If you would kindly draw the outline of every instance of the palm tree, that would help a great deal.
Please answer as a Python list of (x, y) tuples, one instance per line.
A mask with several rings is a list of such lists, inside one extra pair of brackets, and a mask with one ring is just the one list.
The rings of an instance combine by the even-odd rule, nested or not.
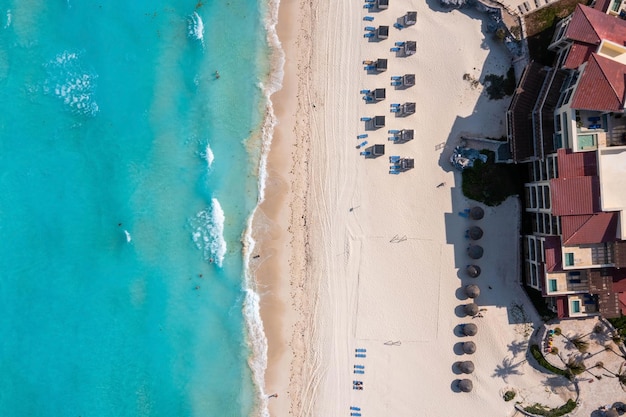
[(582, 354), (583, 353), (587, 352), (589, 347), (589, 342), (585, 340), (584, 340), (582, 336), (577, 336), (569, 340), (575, 348), (579, 350)]
[(586, 366), (584, 365), (584, 361), (581, 359), (573, 357), (570, 357), (567, 363), (565, 364), (567, 369), (571, 376), (573, 376), (578, 375), (582, 373), (586, 370)]

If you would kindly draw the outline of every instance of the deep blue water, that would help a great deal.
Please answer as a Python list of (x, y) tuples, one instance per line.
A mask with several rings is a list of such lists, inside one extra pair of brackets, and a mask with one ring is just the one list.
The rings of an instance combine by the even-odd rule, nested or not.
[[(246, 416), (253, 410), (255, 391), (250, 373), (242, 307), (244, 268), (240, 240), (257, 199), (258, 135), (252, 135), (262, 122), (262, 97), (258, 84), (267, 69), (262, 7), (257, 0), (204, 1), (124, 0), (92, 1), (0, 0), (0, 338), (0, 409), (5, 416)], [(196, 36), (203, 22), (203, 40)]]

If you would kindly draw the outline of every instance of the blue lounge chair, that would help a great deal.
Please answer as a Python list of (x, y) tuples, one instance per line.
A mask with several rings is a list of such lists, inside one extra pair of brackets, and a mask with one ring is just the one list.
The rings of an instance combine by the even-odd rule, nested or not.
[(366, 9), (370, 9), (374, 8), (375, 4), (371, 3), (366, 3), (363, 7)]
[(391, 76), (391, 80), (396, 81), (397, 81), (402, 79), (402, 76)]
[(367, 94), (371, 92), (371, 90), (367, 89), (362, 89), (364, 90), (360, 90), (360, 94)]
[(357, 139), (364, 139), (368, 137), (368, 134), (361, 134), (357, 136)]
[(366, 367), (363, 365), (354, 365), (354, 368), (359, 369), (363, 369)]
[(389, 157), (389, 161), (390, 163), (394, 163), (398, 162), (401, 158), (402, 157), (395, 155), (397, 156), (391, 156)]
[(387, 133), (392, 134), (396, 134), (400, 132), (399, 130), (391, 129), (387, 131), (389, 132)]
[(400, 108), (398, 107), (391, 107), (390, 110), (390, 112), (395, 113), (399, 112), (400, 110)]
[(371, 38), (375, 36), (375, 33), (373, 32), (369, 32), (363, 35), (365, 36), (363, 37), (367, 38)]
[(373, 70), (377, 67), (374, 65), (367, 65), (369, 66), (365, 66), (364, 69), (365, 70), (370, 71), (368, 70)]
[(356, 347), (355, 352), (364, 353), (366, 352), (366, 349), (364, 348), (357, 348)]
[(392, 83), (391, 81), (391, 86), (399, 86), (403, 83), (400, 81), (393, 81)]
[(404, 26), (396, 22), (396, 23), (393, 24), (394, 27), (400, 30), (404, 28)]
[(405, 42), (403, 41), (398, 41), (400, 42), (395, 42), (395, 46), (402, 47), (400, 46), (404, 46)]
[(367, 122), (372, 120), (372, 118), (370, 117), (361, 117), (360, 120), (361, 121)]
[(374, 27), (370, 26), (366, 26), (364, 29), (364, 30), (369, 31), (374, 31), (377, 29)]
[(399, 47), (393, 47), (389, 49), (391, 50), (389, 51), (394, 52), (398, 52), (402, 49)]
[(400, 171), (394, 170), (390, 170), (389, 173), (390, 174), (396, 175), (400, 174)]
[(357, 146), (356, 148), (359, 149), (364, 146), (367, 145), (368, 142), (366, 141), (364, 141), (358, 145)]
[[(366, 157), (371, 155), (371, 152), (369, 151), (362, 151), (364, 152), (360, 152), (361, 157), (362, 156), (366, 156)], [(365, 357), (365, 354), (356, 354), (356, 357)], [(358, 356), (361, 355), (363, 356)]]
[(355, 412), (356, 413), (351, 413), (349, 414), (353, 417), (361, 417), (361, 413)]
[(393, 142), (397, 141), (398, 138), (394, 136), (392, 136), (388, 137), (389, 142), (390, 141), (394, 141)]
[(369, 21), (370, 22), (374, 20), (374, 17), (372, 16), (364, 16), (363, 20), (365, 21)]
[(372, 97), (368, 95), (364, 96), (363, 95), (363, 100), (365, 100), (367, 102), (372, 102), (374, 101), (373, 97)]
[(351, 411), (361, 411), (361, 408), (360, 407), (352, 406), (350, 408)]
[(356, 369), (352, 371), (354, 372), (352, 373), (357, 374), (364, 374), (364, 370)]
[(391, 102), (390, 107), (400, 107), (401, 104), (399, 103), (392, 103)]

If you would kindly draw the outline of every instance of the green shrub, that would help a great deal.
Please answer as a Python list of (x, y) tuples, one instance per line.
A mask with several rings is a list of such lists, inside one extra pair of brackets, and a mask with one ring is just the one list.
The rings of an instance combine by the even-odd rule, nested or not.
[(511, 164), (499, 164), (495, 163), (495, 152), (484, 150), (480, 152), (488, 157), (486, 164), (476, 159), (473, 167), (463, 170), (462, 175), (462, 187), (463, 193), (466, 197), (476, 201), (481, 202), (489, 206), (496, 206), (500, 204), (510, 196), (519, 194), (516, 182), (517, 174), (516, 167)]
[(560, 327), (556, 327), (554, 330), (554, 334), (558, 336), (562, 334), (562, 329)]
[(515, 398), (516, 394), (514, 391), (510, 390), (508, 391), (506, 391), (503, 397), (504, 401), (508, 402), (509, 401), (513, 400)]
[(565, 370), (557, 368), (548, 362), (543, 355), (538, 345), (535, 344), (530, 346), (531, 354), (537, 361), (540, 365), (549, 371), (555, 373), (555, 374), (564, 376), (568, 378), (570, 377), (569, 372)]
[(530, 413), (537, 415), (548, 417), (559, 417), (569, 413), (575, 409), (577, 404), (574, 400), (570, 399), (562, 406), (554, 409), (550, 409), (547, 407), (537, 403), (531, 406), (525, 407), (524, 410)]

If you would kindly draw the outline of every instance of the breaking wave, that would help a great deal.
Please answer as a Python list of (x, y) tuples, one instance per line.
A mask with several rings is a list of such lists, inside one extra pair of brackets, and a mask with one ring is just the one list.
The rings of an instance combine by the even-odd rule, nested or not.
[(204, 259), (221, 267), (227, 250), (227, 245), (224, 236), (225, 215), (218, 200), (213, 197), (210, 207), (197, 213), (195, 217), (190, 220), (192, 231), (192, 237), (197, 248), (203, 252)]

